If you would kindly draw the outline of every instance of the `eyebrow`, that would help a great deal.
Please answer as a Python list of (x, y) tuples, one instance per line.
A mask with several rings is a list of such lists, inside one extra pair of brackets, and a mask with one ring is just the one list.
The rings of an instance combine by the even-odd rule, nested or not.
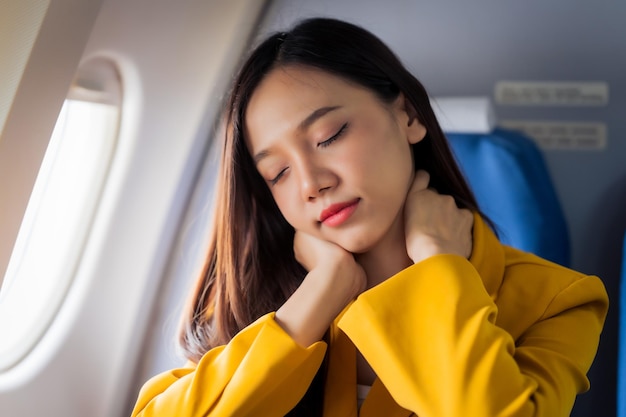
[[(307, 129), (316, 121), (325, 115), (331, 112), (341, 108), (341, 106), (325, 106), (327, 107), (322, 107), (314, 111), (310, 114), (298, 125), (297, 130), (302, 131)], [(253, 157), (255, 164), (257, 164), (271, 153), (267, 150), (262, 150)]]
[(308, 129), (314, 122), (328, 113), (337, 110), (342, 106), (328, 106), (324, 107), (318, 109), (314, 111), (301, 122), (298, 127), (300, 131)]

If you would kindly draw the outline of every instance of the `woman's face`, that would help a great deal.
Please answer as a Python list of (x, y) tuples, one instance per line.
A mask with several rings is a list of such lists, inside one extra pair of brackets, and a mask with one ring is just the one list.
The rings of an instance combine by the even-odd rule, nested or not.
[(402, 219), (404, 202), (414, 174), (410, 145), (422, 139), (427, 131), (415, 118), (409, 117), (402, 94), (391, 104), (384, 104), (369, 90), (322, 71), (303, 67), (283, 67), (272, 70), (255, 90), (247, 107), (245, 125), (247, 146), (261, 175), (265, 179), (282, 214), (295, 229), (334, 243), (353, 253), (366, 253), (393, 231), (403, 233)]

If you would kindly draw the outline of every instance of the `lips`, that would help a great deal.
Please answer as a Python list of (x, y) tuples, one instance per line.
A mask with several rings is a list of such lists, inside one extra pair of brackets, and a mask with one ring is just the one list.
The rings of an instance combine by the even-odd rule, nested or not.
[(322, 211), (320, 215), (320, 222), (332, 226), (337, 226), (342, 223), (349, 218), (356, 208), (359, 202), (358, 197), (356, 199), (349, 201), (333, 204), (329, 206)]

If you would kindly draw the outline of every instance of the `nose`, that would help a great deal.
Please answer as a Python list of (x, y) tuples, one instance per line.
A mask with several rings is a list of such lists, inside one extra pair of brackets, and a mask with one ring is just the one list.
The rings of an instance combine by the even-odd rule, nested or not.
[(337, 176), (327, 167), (321, 166), (313, 161), (300, 161), (297, 167), (301, 198), (306, 201), (312, 201), (319, 197), (328, 190), (337, 184)]

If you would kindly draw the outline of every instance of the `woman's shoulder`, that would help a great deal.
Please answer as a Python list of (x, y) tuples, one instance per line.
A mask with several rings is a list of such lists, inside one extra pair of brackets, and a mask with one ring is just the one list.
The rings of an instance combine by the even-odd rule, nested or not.
[(557, 292), (562, 290), (576, 282), (583, 280), (594, 281), (599, 279), (595, 276), (584, 273), (553, 262), (533, 254), (519, 250), (509, 246), (503, 245), (504, 265), (504, 271), (503, 284), (521, 285), (529, 287), (537, 286), (545, 290), (551, 288)]
[(525, 328), (533, 323), (550, 317), (573, 308), (578, 308), (595, 304), (597, 309), (601, 314), (605, 314), (608, 304), (608, 298), (604, 285), (598, 277), (579, 272), (539, 257), (533, 254), (521, 251), (504, 245), (505, 266), (502, 282), (495, 300), (498, 310), (498, 324), (506, 328), (513, 334), (521, 334)]

